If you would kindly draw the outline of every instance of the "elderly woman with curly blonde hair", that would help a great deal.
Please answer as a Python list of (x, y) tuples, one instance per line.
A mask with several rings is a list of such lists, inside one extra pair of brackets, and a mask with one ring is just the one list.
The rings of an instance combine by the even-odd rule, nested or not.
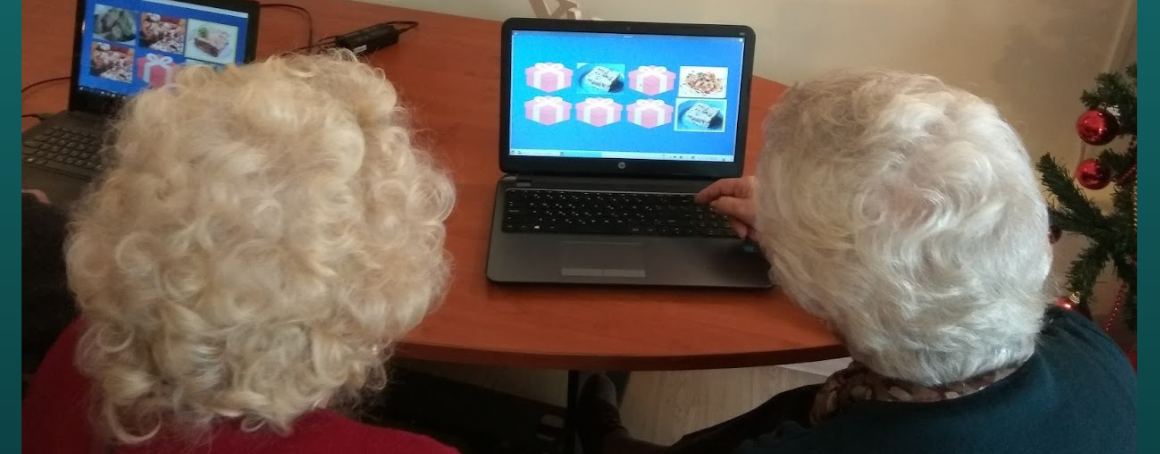
[(380, 72), (356, 61), (351, 53), (318, 56), (287, 56), (218, 72), (198, 66), (180, 72), (171, 86), (142, 94), (128, 102), (109, 150), (111, 167), (76, 212), (66, 253), (69, 280), (82, 316), (62, 335), (36, 374), (24, 405), (24, 452), (255, 453), (365, 452), (446, 453), (455, 451), (425, 437), (361, 424), (336, 413), (386, 383), (385, 363), (392, 347), (441, 299), (449, 273), (443, 222), (453, 207), (454, 187), (428, 154), (414, 147), (395, 91)]
[(621, 424), (609, 380), (600, 375), (589, 381), (581, 398), (581, 437), (587, 454), (654, 453), (989, 453), (1135, 453), (1136, 418), (1135, 377), (1121, 352), (1094, 324), (1078, 315), (1053, 308), (1047, 282), (1052, 260), (1046, 205), (1022, 141), (990, 103), (930, 76), (875, 70), (835, 72), (791, 89), (765, 122), (765, 143), (755, 178), (721, 180), (705, 189), (697, 199), (732, 217), (739, 234), (757, 240), (772, 265), (773, 278), (797, 304), (829, 325), (855, 361), (820, 384), (787, 391), (738, 418), (689, 435), (673, 446), (659, 446), (632, 438)]

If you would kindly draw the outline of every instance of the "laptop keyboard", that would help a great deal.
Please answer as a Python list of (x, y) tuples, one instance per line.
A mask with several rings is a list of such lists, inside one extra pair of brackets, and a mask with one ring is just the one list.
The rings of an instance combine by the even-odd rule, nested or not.
[(24, 162), (29, 165), (85, 177), (92, 177), (104, 170), (99, 155), (101, 143), (101, 131), (67, 126), (53, 126), (25, 140), (22, 148)]
[(572, 191), (528, 189), (510, 189), (505, 192), (504, 217), (502, 227), (503, 232), (522, 233), (543, 233), (728, 237), (737, 237), (727, 219), (706, 206), (694, 203), (694, 194), (676, 194)]

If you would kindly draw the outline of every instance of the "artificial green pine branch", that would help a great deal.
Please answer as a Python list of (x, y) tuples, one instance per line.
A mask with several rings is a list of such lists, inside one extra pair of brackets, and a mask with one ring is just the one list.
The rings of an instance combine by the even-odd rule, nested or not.
[(1101, 218), (1102, 214), (1097, 206), (1076, 187), (1067, 173), (1050, 155), (1044, 155), (1037, 165), (1037, 169), (1041, 172), (1044, 183), (1059, 202), (1061, 212), (1070, 212), (1081, 218)]
[(1123, 153), (1108, 149), (1101, 152), (1097, 159), (1101, 167), (1107, 169), (1114, 180), (1117, 180), (1130, 169), (1135, 166), (1137, 161), (1134, 148), (1129, 151)]
[[(1121, 213), (1127, 216), (1132, 216), (1133, 212), (1133, 194), (1136, 186), (1135, 182), (1128, 182), (1121, 186), (1117, 186), (1114, 190), (1112, 200), (1114, 209), (1116, 213)], [(1129, 229), (1134, 229), (1130, 224)]]
[(1081, 302), (1085, 303), (1090, 301), (1094, 285), (1100, 273), (1108, 260), (1109, 252), (1104, 244), (1094, 243), (1085, 250), (1071, 263), (1068, 273), (1068, 282), (1069, 288), (1078, 293)]
[(1137, 281), (1136, 272), (1137, 268), (1135, 264), (1130, 262), (1125, 256), (1117, 256), (1113, 254), (1113, 258), (1114, 270), (1117, 277), (1131, 288), (1135, 288)]
[(1099, 218), (1088, 218), (1078, 217), (1071, 213), (1062, 211), (1049, 207), (1049, 217), (1051, 226), (1057, 227), (1063, 231), (1076, 233), (1091, 238), (1103, 238), (1108, 236), (1107, 232), (1109, 229), (1103, 217)]

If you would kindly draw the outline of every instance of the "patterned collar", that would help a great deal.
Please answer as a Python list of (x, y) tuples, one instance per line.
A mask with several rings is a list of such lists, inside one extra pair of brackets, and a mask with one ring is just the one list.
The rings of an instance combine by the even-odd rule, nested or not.
[(934, 386), (925, 386), (883, 376), (872, 371), (861, 363), (853, 362), (847, 367), (830, 376), (818, 391), (810, 414), (810, 423), (814, 425), (841, 412), (845, 407), (858, 402), (869, 401), (892, 402), (936, 402), (954, 399), (978, 392), (1008, 376), (1016, 370), (1022, 363), (992, 371), (960, 382)]

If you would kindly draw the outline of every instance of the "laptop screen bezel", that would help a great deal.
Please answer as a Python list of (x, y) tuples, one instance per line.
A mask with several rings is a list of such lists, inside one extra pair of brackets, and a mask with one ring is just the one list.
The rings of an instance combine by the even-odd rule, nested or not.
[[(88, 32), (84, 27), (87, 16), (88, 2), (97, 0), (77, 0), (77, 4), (74, 32), (74, 46), (69, 99), (69, 110), (105, 116), (110, 116), (115, 114), (127, 98), (105, 95), (81, 90), (80, 77), (83, 65), (81, 61), (83, 50), (84, 34)], [(256, 55), (260, 6), (259, 2), (248, 0), (178, 0), (182, 3), (224, 9), (247, 14), (247, 28), (243, 59), (246, 63), (254, 61)]]
[[(749, 115), (750, 92), (756, 36), (751, 27), (735, 25), (683, 24), (546, 19), (514, 18), (504, 22), (502, 28), (500, 94), (499, 166), (505, 174), (590, 175), (636, 177), (646, 176), (674, 178), (723, 178), (740, 176), (743, 172)], [(511, 143), (512, 36), (514, 31), (548, 31), (590, 33), (631, 34), (744, 38), (742, 73), (736, 119), (737, 133), (733, 162), (673, 161), (634, 159), (576, 158), (517, 156), (510, 155)]]

